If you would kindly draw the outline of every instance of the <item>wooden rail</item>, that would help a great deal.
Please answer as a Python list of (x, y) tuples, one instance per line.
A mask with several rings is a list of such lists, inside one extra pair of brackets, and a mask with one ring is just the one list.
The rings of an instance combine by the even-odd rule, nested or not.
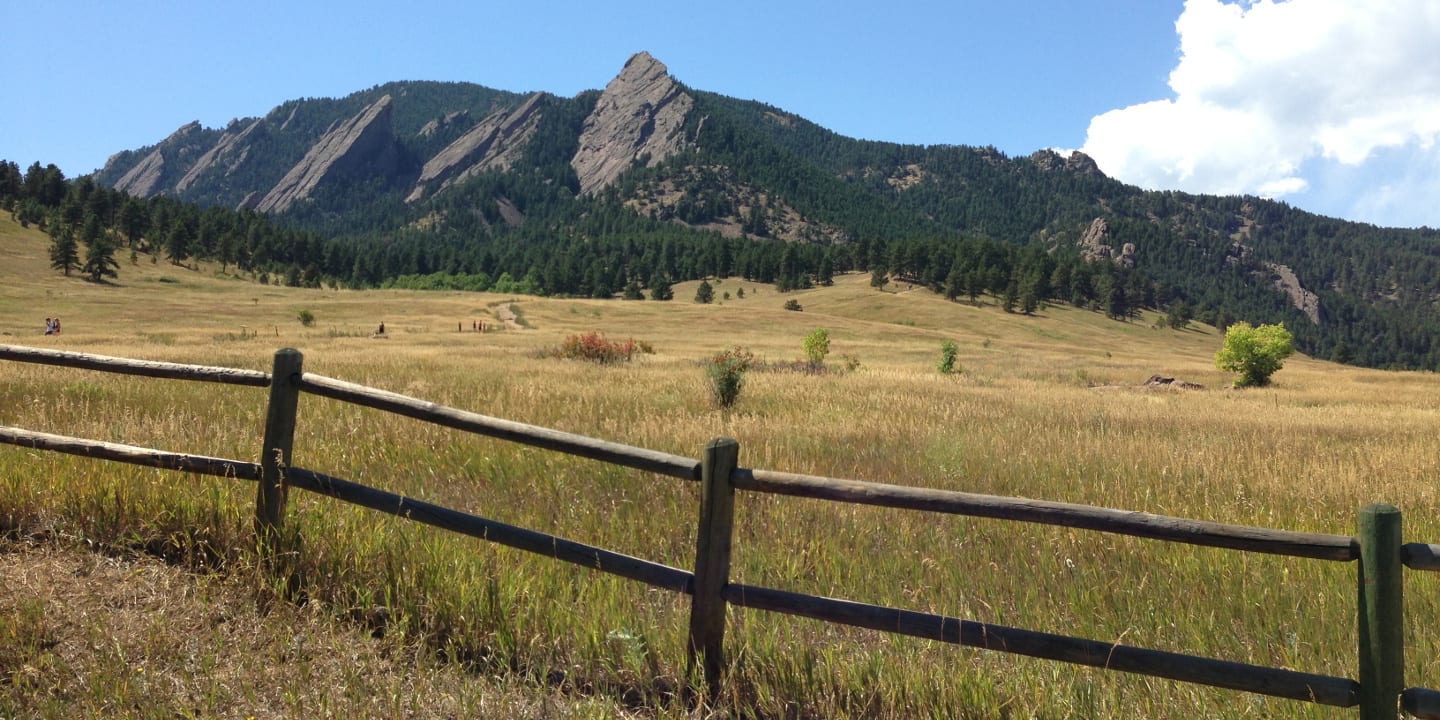
[[(256, 527), (260, 552), (269, 554), (280, 540), (288, 487), (294, 487), (476, 538), (494, 542), (692, 596), (687, 658), (694, 686), (717, 689), (722, 668), (724, 624), (727, 604), (957, 644), (1332, 706), (1359, 707), (1362, 720), (1393, 719), (1397, 705), (1420, 718), (1440, 718), (1440, 691), (1403, 685), (1401, 568), (1440, 571), (1440, 545), (1401, 542), (1400, 513), (1391, 506), (1371, 505), (1360, 512), (1356, 537), (1254, 528), (1090, 506), (819, 477), (737, 467), (738, 443), (724, 438), (710, 442), (700, 460), (489, 417), (304, 372), (299, 351), (277, 351), (273, 373), (152, 362), (0, 345), (0, 358), (152, 377), (271, 387), (260, 463), (176, 453), (0, 426), (0, 443), (172, 470), (258, 481)], [(1064, 526), (1217, 548), (1357, 563), (1360, 681), (1077, 638), (729, 582), (735, 489), (884, 507)], [(677, 478), (702, 482), (694, 573), (420, 501), (292, 465), (289, 458), (299, 394), (303, 391), (461, 430)]]
[(1195, 545), (1326, 560), (1351, 561), (1359, 556), (1357, 539), (1347, 536), (1305, 533), (1240, 526), (1076, 504), (928, 489), (760, 470), (739, 470), (733, 476), (735, 488), (767, 493), (885, 507), (1064, 526)]

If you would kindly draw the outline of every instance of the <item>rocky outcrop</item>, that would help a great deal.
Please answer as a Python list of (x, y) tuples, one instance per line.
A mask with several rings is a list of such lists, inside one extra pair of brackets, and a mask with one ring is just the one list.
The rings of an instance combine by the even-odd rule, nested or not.
[(254, 120), (238, 132), (234, 132), (233, 128), (227, 129), (215, 145), (200, 156), (175, 186), (176, 191), (182, 193), (190, 187), (202, 174), (223, 162), (226, 167), (227, 174), (240, 165), (248, 154), (248, 146), (246, 142), (261, 124), (262, 120)]
[(1306, 289), (1302, 286), (1298, 277), (1288, 266), (1268, 262), (1263, 265), (1270, 271), (1269, 280), (1276, 288), (1286, 295), (1294, 307), (1298, 309), (1313, 323), (1318, 325), (1320, 321), (1320, 300), (1317, 294)]
[(1117, 254), (1112, 245), (1108, 244), (1108, 225), (1103, 218), (1097, 216), (1083, 234), (1077, 244), (1080, 250), (1082, 257), (1088, 261), (1109, 260), (1116, 264), (1131, 268), (1135, 267), (1136, 246), (1132, 243), (1124, 243)]
[(467, 111), (452, 111), (425, 124), (417, 133), (420, 137), (428, 137), (456, 125), (469, 122), (470, 116)]
[(264, 212), (283, 212), (295, 202), (307, 198), (314, 189), (328, 180), (341, 176), (367, 171), (383, 174), (395, 171), (398, 165), (399, 149), (391, 127), (392, 98), (386, 95), (355, 116), (331, 128), (282, 179), (255, 205), (255, 209)]
[(656, 165), (682, 148), (681, 126), (694, 101), (669, 75), (665, 66), (643, 51), (631, 57), (622, 70), (606, 87), (584, 124), (577, 151), (570, 161), (579, 178), (581, 193), (590, 193), (605, 188), (636, 161), (643, 160), (650, 166)]
[(133, 196), (143, 198), (158, 194), (164, 190), (163, 184), (167, 173), (173, 171), (166, 159), (167, 151), (174, 153), (176, 148), (183, 146), (191, 135), (201, 132), (202, 128), (198, 121), (193, 121), (178, 129), (158, 145), (142, 160), (128, 171), (115, 183), (114, 187)]
[(519, 159), (540, 120), (541, 93), (535, 93), (513, 111), (492, 114), (428, 161), (424, 166), (414, 188), (406, 199), (406, 203), (418, 201), (432, 188), (439, 189), (490, 169), (508, 170), (515, 161)]

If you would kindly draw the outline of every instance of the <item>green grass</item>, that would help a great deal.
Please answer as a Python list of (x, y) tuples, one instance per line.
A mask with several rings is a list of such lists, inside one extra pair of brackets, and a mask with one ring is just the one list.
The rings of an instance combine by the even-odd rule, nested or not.
[[(1381, 500), (1405, 510), (1407, 542), (1440, 537), (1433, 374), (1355, 370), (1296, 356), (1265, 390), (1235, 392), (1210, 364), (1219, 340), (1211, 327), (1177, 333), (1060, 306), (1026, 318), (918, 292), (876, 293), (864, 275), (840, 276), (834, 286), (793, 293), (807, 312), (787, 313), (768, 286), (725, 305), (518, 298), (529, 328), (482, 334), (454, 330), (507, 297), (450, 293), (287, 289), (216, 279), (198, 270), (178, 283), (147, 283), (150, 263), (123, 267), (119, 287), (100, 288), (44, 270), (43, 238), (0, 223), (0, 318), (10, 342), (160, 360), (265, 369), (275, 348), (302, 348), (307, 370), (472, 411), (694, 457), (711, 437), (736, 437), (742, 466), (1090, 504), (1267, 527), (1352, 535), (1357, 508)], [(740, 494), (736, 512), (735, 581), (1127, 644), (1349, 677), (1355, 676), (1355, 566), (1193, 548), (1065, 529)], [(683, 674), (688, 598), (296, 492), (286, 522), (304, 546), (297, 563), (310, 610), (369, 628), (377, 614), (429, 654), (579, 702), (596, 696), (658, 717), (685, 715), (672, 694)], [(1353, 717), (1354, 713), (732, 609), (726, 626), (731, 669), (721, 697), (735, 712), (766, 717)], [(695, 485), (483, 438), (306, 395), (300, 405), (294, 460), (299, 465), (492, 518), (685, 568), (694, 561)], [(149, 552), (228, 577), (249, 577), (253, 485), (170, 473), (0, 446), (0, 521), (6, 531)], [(258, 459), (265, 392), (0, 362), (0, 423), (32, 429), (253, 461)], [(802, 360), (802, 338), (818, 324), (829, 330), (833, 355), (859, 358), (855, 372), (814, 375), (753, 371), (730, 412), (713, 408), (700, 360), (740, 343), (766, 364)], [(1407, 580), (1407, 670), (1411, 684), (1440, 684), (1435, 580), (1412, 573)], [(536, 351), (586, 331), (646, 339), (657, 350), (625, 365), (601, 366), (538, 357)], [(1134, 387), (1154, 373), (1200, 382), (1204, 392), (1148, 391)], [(936, 346), (954, 339), (963, 376), (935, 373)], [(65, 317), (65, 335), (45, 338), (37, 331), (45, 314)], [(303, 328), (293, 308), (312, 308), (324, 327)], [(383, 318), (391, 340), (371, 340), (367, 333)], [(305, 664), (280, 656), (275, 663), (303, 673)], [(681, 283), (674, 297), (693, 297), (693, 284)]]

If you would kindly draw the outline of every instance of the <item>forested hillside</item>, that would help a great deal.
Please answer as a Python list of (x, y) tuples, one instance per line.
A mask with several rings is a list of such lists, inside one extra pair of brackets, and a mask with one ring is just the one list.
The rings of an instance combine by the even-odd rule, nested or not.
[[(217, 131), (189, 124), (155, 146), (119, 153), (96, 176), (54, 187), (53, 171), (7, 163), (4, 198), (26, 221), (67, 229), (87, 244), (101, 226), (112, 227), (116, 248), (163, 251), (169, 260), (207, 256), (264, 279), (314, 285), (464, 287), (603, 297), (648, 295), (678, 280), (734, 275), (793, 289), (851, 270), (921, 284), (961, 301), (990, 292), (1018, 312), (1036, 311), (1045, 302), (1075, 303), (1127, 320), (1142, 306), (1169, 312), (1173, 320), (1284, 322), (1306, 353), (1364, 365), (1433, 368), (1440, 364), (1436, 231), (1387, 229), (1320, 217), (1263, 199), (1143, 191), (1105, 177), (1088, 157), (1044, 151), (1013, 159), (991, 148), (904, 145), (846, 138), (778, 108), (693, 90), (672, 79), (661, 63), (641, 53), (605, 89), (567, 98), (509, 93), (463, 83), (389, 83), (340, 99), (299, 99)], [(86, 229), (91, 208), (100, 225)]]

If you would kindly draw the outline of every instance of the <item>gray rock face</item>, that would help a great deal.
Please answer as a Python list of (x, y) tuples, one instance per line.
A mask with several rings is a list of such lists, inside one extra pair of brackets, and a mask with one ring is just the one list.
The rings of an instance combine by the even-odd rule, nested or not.
[(227, 172), (233, 171), (247, 156), (245, 143), (252, 133), (260, 126), (262, 121), (255, 120), (238, 132), (226, 131), (215, 145), (204, 153), (175, 185), (175, 190), (182, 193), (188, 188), (206, 171), (225, 160)]
[(432, 188), (442, 188), (492, 168), (507, 170), (521, 155), (540, 120), (539, 109), (542, 93), (534, 93), (521, 106), (510, 112), (497, 112), (485, 118), (475, 127), (452, 143), (425, 164), (414, 188), (406, 199), (406, 203), (418, 201)]
[(1263, 265), (1270, 271), (1269, 280), (1276, 288), (1287, 296), (1293, 306), (1298, 309), (1313, 323), (1318, 325), (1320, 321), (1320, 299), (1317, 294), (1304, 288), (1301, 284), (1299, 279), (1292, 269), (1285, 265), (1267, 262)]
[(136, 197), (149, 197), (162, 191), (166, 172), (168, 168), (165, 155), (167, 149), (184, 143), (189, 136), (202, 130), (198, 121), (193, 121), (180, 128), (155, 147), (155, 149), (116, 182), (115, 188)]
[(392, 98), (386, 95), (355, 116), (331, 128), (282, 179), (254, 207), (261, 212), (283, 212), (295, 202), (307, 198), (316, 187), (329, 179), (367, 169), (383, 174), (394, 171), (398, 165), (399, 153), (391, 125)]
[(682, 148), (681, 126), (694, 102), (669, 75), (665, 66), (643, 51), (631, 57), (622, 70), (606, 87), (584, 125), (577, 151), (570, 162), (578, 176), (582, 193), (592, 193), (609, 185), (636, 160), (648, 157), (648, 166), (654, 166)]

